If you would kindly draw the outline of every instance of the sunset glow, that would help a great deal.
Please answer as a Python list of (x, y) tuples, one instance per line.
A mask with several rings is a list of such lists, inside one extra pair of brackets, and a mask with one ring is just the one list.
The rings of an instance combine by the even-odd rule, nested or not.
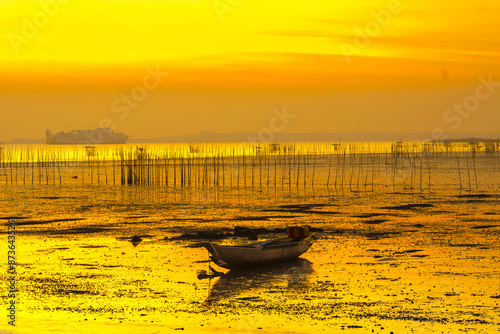
[[(19, 105), (20, 94), (52, 94), (84, 92), (89, 118), (86, 124), (74, 113), (63, 113), (62, 109), (73, 109), (75, 103), (55, 101), (50, 110), (66, 120), (43, 125), (62, 129), (66, 122), (81, 123), (85, 127), (94, 127), (110, 107), (97, 104), (99, 94), (109, 94), (107, 99), (112, 101), (118, 92), (129, 89), (142, 80), (146, 66), (156, 66), (169, 73), (169, 77), (155, 92), (156, 96), (178, 92), (199, 93), (230, 94), (229, 101), (222, 97), (224, 113), (236, 112), (237, 106), (247, 102), (231, 94), (290, 94), (289, 100), (261, 95), (252, 98), (257, 106), (255, 114), (269, 112), (269, 104), (294, 106), (293, 94), (332, 94), (357, 93), (356, 99), (366, 99), (364, 92), (383, 89), (394, 92), (395, 105), (378, 105), (381, 112), (409, 117), (399, 106), (400, 93), (417, 89), (416, 100), (428, 99), (427, 88), (436, 94), (456, 89), (465, 91), (476, 84), (479, 76), (491, 75), (495, 81), (500, 78), (500, 43), (496, 34), (500, 27), (495, 14), (500, 8), (498, 1), (454, 2), (437, 1), (361, 0), (352, 2), (330, 1), (295, 2), (252, 0), (189, 0), (163, 1), (59, 0), (46, 1), (24, 0), (9, 1), (1, 0), (0, 33), (0, 80), (3, 110), (8, 110), (11, 105)], [(413, 131), (429, 131), (442, 120), (443, 108), (463, 96), (456, 90), (443, 106), (427, 100)], [(162, 118), (167, 111), (172, 122), (177, 122), (172, 109), (161, 102), (163, 98), (141, 106), (148, 117)], [(213, 121), (203, 128), (197, 126), (180, 131), (178, 127), (166, 128), (169, 133), (184, 134), (207, 130), (226, 132), (232, 130)], [(188, 112), (201, 117), (201, 105), (184, 106), (179, 95), (167, 98), (183, 113)], [(360, 123), (361, 131), (395, 131), (405, 126), (402, 122), (391, 128), (371, 123), (373, 127)], [(335, 119), (324, 110), (333, 94), (314, 104), (320, 118)], [(295, 125), (286, 130), (293, 132), (338, 131), (320, 126), (301, 127)], [(462, 131), (493, 131), (489, 123), (476, 121)], [(348, 106), (357, 119), (369, 117), (370, 111), (358, 106)], [(124, 122), (120, 125), (134, 137), (146, 137), (146, 133)], [(26, 117), (40, 112), (35, 106), (18, 109)], [(256, 123), (251, 126), (238, 126), (237, 131), (256, 131), (260, 126)], [(43, 109), (43, 98), (25, 95)], [(493, 117), (492, 108), (483, 106), (484, 118)], [(21, 136), (36, 138), (35, 129), (31, 129)], [(6, 129), (1, 139), (12, 139), (14, 135)], [(158, 129), (153, 131), (154, 136), (162, 135)]]
[(2, 261), (2, 333), (46, 334), (141, 333), (278, 333), (299, 334), (336, 333), (493, 333), (499, 330), (500, 242), (500, 36), (500, 0), (316, 0), (304, 1), (264, 0), (0, 0), (0, 210)]

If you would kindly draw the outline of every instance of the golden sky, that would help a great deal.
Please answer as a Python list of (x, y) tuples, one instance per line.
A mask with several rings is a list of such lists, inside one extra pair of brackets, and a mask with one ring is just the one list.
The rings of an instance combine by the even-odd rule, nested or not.
[[(450, 133), (496, 131), (499, 119), (500, 91), (492, 91), (468, 117), (452, 114), (444, 121), (443, 114), (456, 103), (462, 103), (481, 83), (479, 77), (500, 81), (500, 24), (498, 19), (500, 4), (498, 0), (457, 1), (427, 0), (281, 1), (243, 0), (0, 0), (0, 112), (5, 121), (0, 127), (0, 141), (17, 137), (42, 138), (46, 129), (67, 130), (67, 122), (75, 128), (94, 128), (104, 119), (134, 138), (195, 133), (202, 130), (225, 132), (253, 132), (267, 126), (273, 109), (285, 106), (297, 115), (297, 121), (289, 124), (286, 132), (390, 131), (427, 132), (439, 127)], [(112, 104), (123, 94), (131, 93), (135, 86), (144, 84), (145, 79), (152, 88), (147, 90), (147, 96), (126, 113), (116, 111), (123, 102)], [(166, 73), (159, 82), (148, 81), (148, 68)]]

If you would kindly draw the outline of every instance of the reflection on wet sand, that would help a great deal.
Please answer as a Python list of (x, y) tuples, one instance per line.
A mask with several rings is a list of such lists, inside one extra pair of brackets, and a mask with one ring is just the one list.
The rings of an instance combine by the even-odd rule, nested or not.
[(263, 267), (253, 268), (246, 270), (231, 270), (216, 280), (214, 284), (209, 280), (210, 287), (208, 296), (203, 305), (206, 306), (212, 306), (220, 302), (235, 299), (242, 301), (247, 300), (258, 300), (265, 299), (267, 295), (273, 294), (281, 294), (284, 299), (290, 294), (295, 294), (308, 289), (308, 277), (314, 270), (310, 261), (302, 258), (299, 258), (294, 260)]

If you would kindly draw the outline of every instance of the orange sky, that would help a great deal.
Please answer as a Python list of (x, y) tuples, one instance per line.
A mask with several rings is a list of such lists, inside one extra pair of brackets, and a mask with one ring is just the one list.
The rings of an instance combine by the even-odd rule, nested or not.
[[(301, 2), (250, 0), (58, 0), (46, 1), (24, 0), (0, 0), (0, 94), (0, 140), (7, 141), (17, 137), (42, 138), (47, 127), (54, 131), (68, 130), (68, 122), (74, 128), (93, 128), (104, 122), (134, 137), (153, 137), (194, 133), (203, 130), (222, 132), (254, 132), (268, 125), (274, 108), (285, 106), (298, 117), (286, 127), (285, 132), (338, 132), (342, 131), (391, 132), (429, 132), (438, 127), (447, 132), (498, 132), (500, 97), (500, 86), (493, 85), (487, 96), (466, 115), (452, 112), (443, 117), (448, 109), (474, 95), (482, 77), (500, 81), (500, 25), (497, 18), (500, 4), (497, 0), (457, 1), (402, 0), (316, 1)], [(147, 93), (128, 106), (121, 99), (122, 94), (131, 94), (137, 86)], [(150, 75), (151, 68), (167, 73), (158, 82)], [(144, 81), (151, 89), (144, 90)]]

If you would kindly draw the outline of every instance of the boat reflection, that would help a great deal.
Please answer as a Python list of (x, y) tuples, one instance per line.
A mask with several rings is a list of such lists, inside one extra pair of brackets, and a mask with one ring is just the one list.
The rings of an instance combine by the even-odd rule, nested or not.
[(204, 303), (205, 306), (212, 306), (217, 303), (231, 299), (239, 299), (244, 300), (258, 298), (267, 294), (287, 294), (291, 293), (295, 294), (308, 289), (308, 277), (313, 271), (312, 264), (308, 259), (299, 258), (294, 260), (262, 267), (258, 267), (245, 270), (231, 270), (216, 280), (216, 281), (209, 289), (209, 294)]

